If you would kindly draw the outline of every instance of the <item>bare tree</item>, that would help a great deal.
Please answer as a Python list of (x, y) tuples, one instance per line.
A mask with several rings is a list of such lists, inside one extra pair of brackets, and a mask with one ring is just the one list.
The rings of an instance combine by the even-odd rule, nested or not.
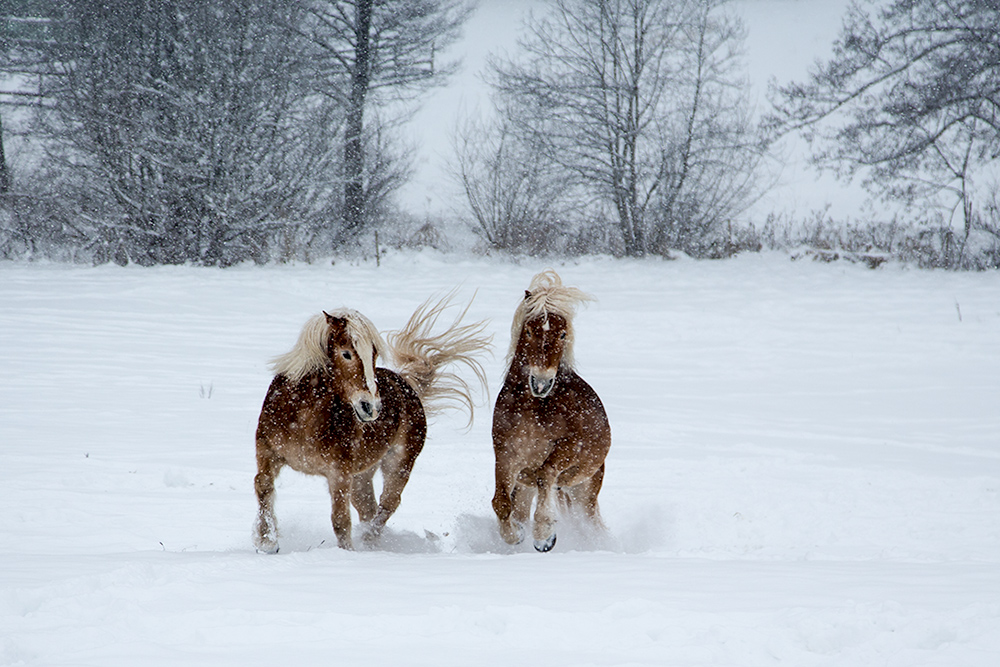
[(563, 224), (572, 216), (571, 193), (556, 168), (541, 152), (523, 144), (511, 130), (508, 122), (502, 117), (487, 121), (469, 117), (453, 134), (453, 161), (450, 169), (452, 179), (462, 191), (467, 208), (474, 221), (477, 234), (492, 248), (500, 251), (535, 255), (554, 250)]
[(703, 1), (695, 4), (682, 27), (681, 65), (667, 93), (674, 112), (661, 120), (659, 142), (662, 152), (661, 182), (651, 216), (652, 246), (662, 252), (673, 247), (698, 256), (712, 252), (726, 254), (726, 248), (719, 248), (721, 226), (731, 223), (771, 186), (768, 161), (769, 141), (752, 117), (746, 93), (748, 84), (742, 72), (742, 46), (746, 33), (740, 21), (719, 11), (720, 1)]
[[(521, 139), (540, 148), (599, 201), (614, 209), (627, 256), (642, 256), (670, 238), (658, 227), (676, 218), (681, 202), (709, 209), (717, 203), (694, 190), (693, 166), (700, 164), (706, 178), (710, 168), (721, 175), (744, 150), (759, 156), (763, 145), (731, 129), (731, 95), (720, 91), (743, 90), (719, 51), (735, 46), (742, 37), (735, 18), (714, 19), (722, 0), (555, 0), (552, 14), (529, 26), (529, 36), (519, 42), (522, 57), (491, 60), (491, 81), (502, 101), (500, 107)], [(735, 118), (749, 134), (744, 115)], [(661, 210), (651, 217), (654, 205)]]
[[(0, 0), (0, 77), (3, 85), (0, 89), (0, 108), (9, 111), (22, 111), (26, 107), (42, 104), (42, 98), (34, 80), (48, 69), (45, 59), (45, 45), (56, 39), (57, 19), (61, 4), (53, 0)], [(3, 144), (5, 128), (0, 124), (0, 196), (10, 193), (13, 181)]]
[[(460, 0), (300, 0), (307, 18), (295, 28), (313, 46), (317, 80), (321, 91), (333, 97), (345, 110), (345, 122), (342, 136), (344, 197), (343, 211), (344, 237), (356, 237), (371, 219), (378, 192), (385, 192), (386, 181), (376, 175), (367, 166), (376, 147), (387, 139), (386, 128), (394, 123), (388, 112), (388, 104), (412, 98), (432, 86), (442, 84), (458, 63), (440, 63), (437, 53), (459, 37), (459, 31), (471, 9)], [(366, 130), (371, 108), (376, 105), (381, 108), (382, 124), (372, 132)], [(387, 156), (374, 153), (386, 174)]]
[[(775, 111), (771, 121), (781, 131), (800, 130), (817, 145), (814, 162), (849, 179), (861, 173), (863, 185), (873, 194), (909, 205), (919, 202), (935, 204), (943, 192), (953, 196), (952, 212), (961, 212), (966, 239), (978, 214), (975, 205), (976, 177), (987, 177), (1000, 152), (1000, 5), (992, 0), (894, 0), (880, 8), (851, 4), (829, 61), (817, 63), (806, 82), (771, 89)], [(983, 201), (994, 183), (979, 183)]]

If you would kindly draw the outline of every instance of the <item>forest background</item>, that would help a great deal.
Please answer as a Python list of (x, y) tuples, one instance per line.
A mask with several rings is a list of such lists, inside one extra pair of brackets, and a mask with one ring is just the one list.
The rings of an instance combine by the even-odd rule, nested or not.
[(763, 248), (789, 249), (821, 259), (845, 258), (876, 266), (891, 258), (933, 267), (979, 269), (1000, 267), (1000, 200), (995, 162), (1000, 152), (1000, 11), (995, 2), (940, 0), (825, 3), (789, 0), (571, 0), (466, 3), (458, 0), (243, 1), (2, 0), (0, 22), (0, 257), (102, 263), (233, 265), (377, 254), (387, 246), (428, 246), (500, 254), (726, 257)]

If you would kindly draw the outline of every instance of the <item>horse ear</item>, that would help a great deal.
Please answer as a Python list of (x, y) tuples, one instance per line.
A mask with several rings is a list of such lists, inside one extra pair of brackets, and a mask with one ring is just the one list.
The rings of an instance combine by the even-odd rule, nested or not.
[(346, 319), (344, 318), (338, 317), (331, 315), (325, 311), (322, 312), (326, 318), (328, 325), (333, 326), (338, 326), (342, 327), (346, 325)]
[(525, 295), (524, 299), (526, 300), (531, 297), (531, 293), (529, 290), (525, 290)]

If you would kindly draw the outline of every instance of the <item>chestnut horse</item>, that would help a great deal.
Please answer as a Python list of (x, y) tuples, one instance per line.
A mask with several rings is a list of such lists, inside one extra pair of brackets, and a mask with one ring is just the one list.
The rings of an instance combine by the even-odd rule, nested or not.
[[(315, 316), (306, 323), (293, 350), (273, 360), (275, 375), (264, 400), (256, 434), (257, 472), (254, 483), (259, 505), (253, 540), (258, 551), (273, 553), (278, 551), (278, 533), (274, 510), (275, 479), (285, 465), (303, 473), (327, 477), (332, 503), (332, 524), (339, 548), (352, 549), (351, 503), (366, 526), (365, 541), (374, 541), (400, 503), (400, 497), (426, 439), (426, 413), (451, 402), (465, 405), (473, 415), (469, 386), (460, 376), (443, 369), (457, 362), (469, 368), (485, 386), (485, 376), (476, 355), (486, 349), (491, 339), (483, 334), (485, 323), (460, 324), (468, 306), (442, 334), (429, 333), (450, 301), (447, 296), (433, 306), (428, 302), (419, 307), (402, 330), (389, 335), (386, 343), (369, 319), (354, 310), (344, 309)], [(379, 356), (394, 358), (399, 372), (375, 366)], [(383, 487), (377, 503), (372, 479), (379, 468), (382, 472)]]
[(494, 407), (492, 435), (496, 460), (496, 491), (492, 503), (504, 541), (516, 545), (523, 540), (533, 500), (537, 497), (532, 533), (536, 550), (546, 553), (555, 545), (555, 503), (557, 498), (565, 508), (579, 511), (594, 527), (603, 529), (597, 501), (605, 470), (604, 462), (611, 443), (610, 426), (603, 406), (596, 392), (574, 371), (572, 319), (577, 305), (593, 298), (575, 288), (563, 286), (560, 277), (550, 269), (535, 276), (514, 314), (505, 380)]

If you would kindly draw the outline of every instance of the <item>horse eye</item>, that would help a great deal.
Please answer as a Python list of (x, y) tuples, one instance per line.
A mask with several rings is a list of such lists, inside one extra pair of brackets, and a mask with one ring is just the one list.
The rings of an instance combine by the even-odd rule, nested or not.
[(560, 339), (564, 339), (566, 338), (566, 334), (565, 332), (561, 332), (560, 335)]
[(352, 356), (350, 351), (346, 350), (345, 349), (342, 353), (343, 358), (346, 360), (351, 360)]

